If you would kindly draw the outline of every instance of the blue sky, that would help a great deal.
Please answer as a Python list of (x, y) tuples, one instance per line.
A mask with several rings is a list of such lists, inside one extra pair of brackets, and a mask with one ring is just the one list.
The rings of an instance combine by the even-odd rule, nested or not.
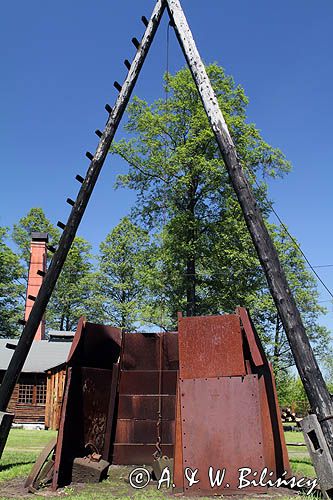
[[(104, 103), (114, 103), (117, 93), (113, 86), (114, 79), (122, 82), (125, 76), (124, 58), (132, 59), (135, 50), (130, 41), (133, 36), (140, 38), (143, 31), (140, 15), (150, 16), (155, 0), (113, 2), (104, 0), (79, 0), (48, 2), (38, 0), (26, 1), (2, 3), (0, 38), (1, 77), (0, 82), (0, 144), (1, 150), (0, 225), (12, 225), (33, 206), (41, 206), (52, 221), (66, 220), (70, 208), (65, 202), (67, 196), (74, 198), (79, 187), (73, 177), (78, 173), (85, 174), (88, 162), (84, 155), (87, 150), (94, 151), (98, 140), (93, 131), (104, 126), (106, 118)], [(293, 164), (293, 172), (284, 180), (271, 182), (269, 193), (277, 211), (296, 237), (313, 265), (333, 264), (331, 222), (333, 218), (332, 190), (333, 72), (332, 44), (333, 4), (330, 0), (281, 0), (277, 2), (238, 0), (231, 2), (220, 0), (183, 0), (183, 6), (202, 56), (206, 63), (216, 61), (243, 86), (250, 99), (248, 114), (249, 120), (255, 122), (267, 141), (282, 150)], [(93, 243), (95, 250), (110, 230), (129, 209), (134, 200), (133, 193), (112, 190), (115, 176), (126, 168), (118, 159), (109, 156), (78, 233)], [(166, 47), (166, 20), (165, 16), (137, 85), (135, 93), (149, 100), (161, 96)], [(185, 63), (172, 33), (170, 44), (170, 70), (175, 71)], [(333, 290), (333, 267), (317, 269), (329, 287)], [(328, 303), (330, 311), (324, 322), (333, 328), (332, 306)], [(320, 287), (322, 301), (329, 300), (329, 294)]]

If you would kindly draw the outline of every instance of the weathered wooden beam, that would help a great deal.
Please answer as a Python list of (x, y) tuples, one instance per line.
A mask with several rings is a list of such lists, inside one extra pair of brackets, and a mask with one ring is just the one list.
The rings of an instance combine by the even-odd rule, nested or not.
[[(85, 178), (82, 183), (78, 196), (69, 216), (56, 251), (51, 262), (20, 338), (2, 382), (0, 389), (0, 410), (5, 411), (9, 402), (16, 383), (28, 354), (39, 324), (43, 317), (47, 305), (75, 236), (77, 230), (110, 147), (116, 131), (127, 105), (159, 24), (165, 8), (164, 0), (158, 0), (150, 18), (139, 48), (135, 55), (129, 71), (120, 91), (119, 95), (107, 121), (105, 129), (93, 156)], [(7, 439), (3, 432), (0, 436), (2, 441)]]
[(333, 457), (333, 404), (320, 370), (317, 363), (297, 307), (283, 270), (276, 250), (266, 227), (261, 213), (257, 205), (251, 188), (242, 169), (235, 147), (204, 66), (201, 59), (179, 0), (166, 0), (168, 11), (178, 39), (192, 74), (201, 98), (212, 129), (214, 133), (232, 183), (242, 209), (244, 217), (266, 277), (271, 293), (285, 329), (294, 359), (312, 408), (317, 415), (331, 453)]

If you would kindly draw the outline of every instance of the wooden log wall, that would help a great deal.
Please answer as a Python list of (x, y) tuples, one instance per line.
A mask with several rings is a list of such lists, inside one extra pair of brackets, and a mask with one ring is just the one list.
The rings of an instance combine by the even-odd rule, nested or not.
[(58, 430), (59, 426), (61, 409), (65, 380), (66, 372), (65, 368), (50, 370), (47, 373), (47, 395), (45, 413), (45, 428), (50, 429)]
[[(29, 423), (43, 425), (45, 418), (45, 404), (41, 403), (36, 403), (36, 396), (37, 386), (46, 385), (46, 375), (42, 373), (40, 374), (30, 374), (22, 373), (15, 387), (7, 409), (10, 412), (15, 414), (14, 423), (20, 424)], [(32, 391), (34, 403), (19, 403), (19, 388), (21, 384), (24, 385), (28, 385), (33, 387)], [(4, 373), (4, 372), (0, 374), (1, 381)]]

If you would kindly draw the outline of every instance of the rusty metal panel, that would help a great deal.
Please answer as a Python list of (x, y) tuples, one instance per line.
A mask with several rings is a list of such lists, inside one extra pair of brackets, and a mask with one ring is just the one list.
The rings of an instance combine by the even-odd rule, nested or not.
[(260, 401), (263, 435), (265, 463), (269, 470), (273, 471), (272, 480), (282, 476), (284, 471), (291, 472), (289, 461), (288, 453), (286, 445), (277, 397), (273, 373), (270, 366), (266, 364), (259, 378)]
[[(39, 484), (38, 484), (41, 478), (41, 473), (51, 454), (51, 460), (56, 446), (56, 440), (54, 436), (46, 445), (39, 455), (29, 475), (24, 484), (24, 488), (34, 487), (32, 488), (38, 489)], [(50, 468), (53, 464), (53, 460), (51, 465), (50, 463)]]
[(239, 307), (236, 310), (236, 312), (240, 318), (244, 331), (248, 344), (251, 356), (251, 360), (257, 368), (262, 365), (268, 362), (260, 340), (258, 335), (253, 325), (250, 317), (248, 312), (245, 308)]
[(71, 483), (71, 473), (74, 458), (84, 456), (86, 452), (85, 445), (92, 443), (103, 457), (108, 457), (110, 450), (110, 439), (109, 413), (112, 407), (111, 400), (113, 370), (98, 369), (89, 367), (70, 367), (68, 370), (56, 450), (54, 479), (53, 484), (53, 489)]
[(79, 362), (80, 366), (94, 367), (101, 369), (112, 369), (113, 364), (117, 362), (120, 354), (121, 338), (121, 330), (109, 326), (94, 324), (86, 322), (83, 334), (83, 340), (80, 352), (80, 357)]
[(101, 369), (83, 367), (81, 370), (81, 387), (77, 387), (78, 393), (81, 388), (81, 403), (83, 426), (83, 438), (84, 444), (91, 443), (96, 447), (96, 451), (104, 457), (108, 457), (110, 444), (106, 439), (106, 432), (109, 415), (110, 393), (112, 382), (112, 371)]
[[(151, 465), (153, 460), (153, 455), (156, 451), (156, 448), (154, 444), (114, 444), (112, 463), (116, 465)], [(173, 445), (169, 444), (162, 444), (161, 446), (163, 455), (170, 457), (173, 457)]]
[[(131, 418), (138, 419), (156, 419), (159, 406), (159, 396), (143, 395), (119, 395), (118, 412), (118, 419), (127, 419)], [(174, 420), (175, 416), (175, 396), (167, 395), (161, 395), (161, 402), (162, 414), (164, 420)]]
[(208, 316), (180, 318), (178, 324), (180, 377), (184, 379), (225, 376), (238, 376), (246, 374), (243, 354), (241, 330), (239, 317), (236, 315), (224, 315), (222, 316)]
[[(159, 375), (158, 371), (136, 371), (132, 370), (128, 371), (122, 370), (120, 375), (119, 392), (121, 394), (135, 395), (158, 394), (159, 390)], [(160, 393), (165, 394), (175, 395), (176, 389), (177, 371), (164, 371), (162, 374), (162, 389)]]
[(177, 493), (179, 492), (183, 492), (184, 488), (183, 461), (182, 429), (181, 410), (181, 399), (180, 395), (179, 378), (177, 382), (176, 403), (175, 426), (174, 455), (173, 480), (173, 492)]
[(178, 332), (167, 332), (163, 334), (164, 338), (163, 361), (163, 370), (179, 370), (179, 363), (178, 340)]
[[(116, 430), (115, 443), (121, 443), (125, 444), (129, 443), (148, 444), (154, 444), (157, 440), (157, 415), (155, 415), (155, 420), (145, 420), (123, 419), (117, 419)], [(169, 420), (162, 420), (160, 428), (162, 443), (167, 444), (173, 444), (174, 438), (174, 422)]]
[[(178, 350), (177, 333), (165, 333), (124, 333), (122, 352), (121, 368), (125, 370), (139, 370), (143, 371), (150, 370), (160, 370), (158, 369), (169, 370), (178, 369)], [(162, 366), (160, 366), (160, 348), (162, 351), (161, 356)]]
[[(238, 491), (239, 479), (239, 468), (248, 467), (255, 471), (261, 471), (265, 467), (262, 427), (260, 415), (260, 407), (258, 379), (257, 375), (248, 375), (244, 377), (226, 377), (191, 379), (180, 379), (183, 458), (183, 468), (198, 469), (197, 479), (201, 479), (199, 483), (189, 488), (186, 480), (184, 490), (186, 494), (224, 494)], [(226, 472), (225, 480), (222, 486), (211, 488), (207, 471), (211, 465), (215, 470), (225, 468)], [(258, 487), (253, 490), (257, 493), (265, 492), (265, 488)], [(251, 491), (250, 487), (240, 492)], [(247, 478), (256, 479), (253, 475)]]
[(80, 318), (68, 358), (67, 363), (72, 366), (82, 366), (109, 369), (112, 369), (112, 365), (117, 362), (120, 354), (121, 344), (121, 338), (122, 334), (121, 329), (103, 325), (86, 322), (84, 318)]
[(121, 362), (121, 370), (158, 370), (159, 368), (158, 362), (159, 358), (160, 337), (159, 334), (152, 333), (146, 334), (124, 333)]
[(86, 321), (84, 317), (81, 317), (79, 320), (73, 340), (71, 344), (70, 351), (68, 355), (67, 362), (68, 363), (70, 363), (74, 355), (78, 352), (80, 343), (81, 343), (82, 333), (84, 328), (85, 322)]
[(111, 453), (112, 443), (114, 440), (114, 436), (117, 418), (117, 396), (119, 376), (119, 362), (113, 365), (111, 384), (110, 392), (108, 412), (105, 433), (105, 445), (103, 451), (102, 458), (110, 462), (110, 457)]

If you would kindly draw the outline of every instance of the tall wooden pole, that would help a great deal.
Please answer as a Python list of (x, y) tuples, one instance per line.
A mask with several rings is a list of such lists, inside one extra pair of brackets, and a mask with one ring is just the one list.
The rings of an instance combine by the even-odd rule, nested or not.
[[(28, 354), (38, 327), (42, 319), (47, 305), (75, 236), (77, 230), (101, 170), (119, 124), (127, 105), (159, 24), (165, 8), (164, 0), (158, 0), (146, 28), (145, 32), (121, 89), (115, 105), (108, 119), (95, 153), (92, 158), (87, 173), (63, 231), (58, 248), (53, 257), (20, 338), (3, 379), (0, 389), (0, 411), (5, 412), (17, 381)], [(0, 433), (0, 457), (2, 452), (1, 443), (7, 437)]]
[(297, 368), (303, 383), (312, 408), (318, 418), (331, 453), (333, 458), (333, 404), (320, 370), (317, 363), (297, 307), (278, 257), (278, 255), (256, 202), (251, 188), (243, 172), (236, 150), (204, 66), (199, 54), (179, 0), (166, 0), (170, 17), (173, 22), (176, 34), (188, 64), (200, 95), (212, 129), (215, 135), (219, 148), (244, 215), (245, 220), (267, 279), (270, 290), (284, 327), (295, 361)]

